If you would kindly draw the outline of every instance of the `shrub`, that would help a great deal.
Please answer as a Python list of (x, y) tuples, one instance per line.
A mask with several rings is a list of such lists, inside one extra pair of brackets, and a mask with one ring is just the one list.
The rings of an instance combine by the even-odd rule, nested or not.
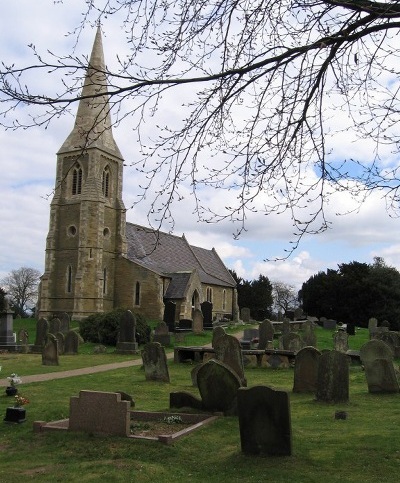
[[(119, 328), (122, 316), (126, 311), (126, 309), (119, 308), (107, 313), (99, 314), (93, 314), (80, 322), (80, 333), (84, 340), (90, 342), (108, 345), (117, 345)], [(134, 314), (136, 319), (136, 339), (139, 344), (143, 344), (149, 341), (151, 330), (143, 316), (139, 314)]]

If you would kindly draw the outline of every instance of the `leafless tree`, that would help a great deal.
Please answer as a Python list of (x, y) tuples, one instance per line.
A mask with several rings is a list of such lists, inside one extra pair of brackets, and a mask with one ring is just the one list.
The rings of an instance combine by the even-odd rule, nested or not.
[(272, 284), (272, 295), (275, 309), (282, 312), (284, 315), (289, 310), (293, 310), (299, 305), (298, 302), (297, 293), (295, 287), (291, 285), (283, 282), (275, 281)]
[[(398, 129), (400, 76), (399, 47), (400, 1), (342, 0), (105, 0), (101, 2), (87, 2), (82, 22), (74, 33), (78, 36), (84, 24), (102, 22), (105, 29), (108, 16), (119, 16), (130, 48), (129, 54), (118, 59), (119, 69), (107, 70), (110, 104), (115, 124), (129, 118), (141, 144), (142, 157), (133, 164), (146, 178), (141, 196), (152, 195), (151, 220), (159, 224), (173, 216), (171, 205), (183, 198), (182, 186), (189, 185), (196, 202), (196, 214), (202, 221), (215, 222), (225, 219), (234, 221), (236, 237), (244, 230), (248, 212), (259, 211), (269, 214), (289, 211), (294, 227), (291, 253), (305, 233), (316, 233), (326, 229), (331, 221), (325, 218), (325, 205), (334, 191), (348, 191), (361, 202), (373, 191), (381, 191), (390, 213), (396, 215), (399, 207), (400, 183), (398, 157), (400, 138)], [(2, 124), (12, 128), (44, 125), (65, 112), (78, 100), (87, 60), (72, 54), (67, 58), (50, 53), (40, 53), (31, 45), (35, 60), (27, 66), (2, 65), (0, 79)], [(335, 140), (340, 131), (352, 133), (355, 140), (373, 140), (374, 146), (368, 159), (338, 158), (335, 154)], [(202, 197), (203, 187), (234, 191), (236, 201), (216, 211)], [(29, 81), (31, 74), (54, 76), (60, 81), (53, 93), (33, 89)], [(175, 95), (180, 122), (166, 124), (163, 101), (170, 95)], [(20, 105), (33, 105), (31, 121), (21, 119)], [(152, 132), (152, 142), (144, 141), (148, 122), (159, 132)]]
[(22, 267), (11, 271), (6, 277), (1, 280), (1, 283), (11, 302), (13, 308), (21, 315), (25, 315), (28, 309), (30, 309), (36, 304), (39, 282), (41, 274), (37, 269), (26, 267)]

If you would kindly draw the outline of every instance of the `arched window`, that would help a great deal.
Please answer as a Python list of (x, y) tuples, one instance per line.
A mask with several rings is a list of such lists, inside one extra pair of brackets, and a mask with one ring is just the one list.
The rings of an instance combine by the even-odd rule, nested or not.
[(212, 303), (212, 288), (208, 287), (207, 286), (206, 295), (206, 300), (211, 303)]
[(103, 271), (103, 294), (106, 294), (107, 284), (107, 268), (104, 268)]
[(109, 197), (110, 189), (110, 171), (108, 166), (106, 166), (103, 171), (102, 180), (102, 190), (103, 194), (105, 197)]
[(138, 282), (136, 282), (135, 289), (135, 299), (134, 304), (135, 306), (139, 306), (140, 304), (140, 283)]
[(226, 291), (224, 288), (223, 293), (222, 309), (225, 310), (226, 310)]
[(76, 164), (77, 165), (73, 168), (72, 177), (72, 194), (74, 195), (81, 194), (82, 186), (82, 169), (80, 165)]
[(67, 268), (67, 293), (71, 293), (72, 291), (72, 268), (70, 264)]

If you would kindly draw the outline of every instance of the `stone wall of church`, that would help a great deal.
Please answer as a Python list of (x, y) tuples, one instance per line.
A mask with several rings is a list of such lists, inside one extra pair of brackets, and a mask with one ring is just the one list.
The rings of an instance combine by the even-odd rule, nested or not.
[(203, 285), (203, 292), (204, 300), (207, 300), (207, 288), (211, 288), (212, 292), (213, 317), (219, 318), (222, 316), (229, 316), (233, 315), (235, 298), (234, 295), (234, 289), (228, 287), (224, 287), (213, 285)]

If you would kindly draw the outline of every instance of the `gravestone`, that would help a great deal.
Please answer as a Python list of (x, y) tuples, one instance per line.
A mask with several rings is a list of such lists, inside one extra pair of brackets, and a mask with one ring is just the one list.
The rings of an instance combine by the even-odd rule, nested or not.
[(130, 401), (125, 401), (121, 400), (121, 394), (95, 391), (87, 391), (81, 390), (78, 397), (70, 397), (69, 431), (82, 431), (91, 434), (123, 436), (128, 437), (130, 433)]
[[(336, 330), (337, 321), (333, 319), (326, 319), (326, 317), (323, 321), (323, 328), (326, 330)], [(322, 318), (321, 319), (322, 321)]]
[(17, 341), (20, 346), (20, 352), (23, 353), (28, 353), (29, 351), (29, 335), (26, 329), (20, 329), (18, 333), (18, 337)]
[(212, 347), (215, 348), (216, 341), (221, 337), (226, 335), (226, 332), (224, 328), (219, 326), (213, 329), (212, 340)]
[(293, 319), (294, 321), (303, 319), (304, 312), (303, 311), (301, 308), (296, 308), (294, 311), (293, 315)]
[(284, 317), (282, 323), (282, 335), (285, 335), (290, 333), (290, 320), (288, 317)]
[(203, 315), (201, 310), (196, 308), (193, 312), (192, 331), (196, 334), (201, 334), (203, 331)]
[(265, 366), (270, 367), (273, 369), (286, 369), (290, 367), (290, 364), (287, 356), (282, 355), (278, 354), (274, 354), (268, 355), (267, 354), (263, 356), (263, 359), (265, 359), (264, 365), (262, 360), (262, 365)]
[(348, 357), (343, 353), (334, 350), (330, 351), (323, 351), (319, 359), (317, 381), (316, 400), (321, 402), (334, 403), (344, 403), (349, 401), (349, 364)]
[(311, 347), (306, 347), (300, 350), (296, 355), (294, 370), (294, 379), (293, 392), (300, 393), (315, 393), (317, 389), (318, 366), (321, 353), (316, 348), (309, 346)]
[(375, 339), (372, 339), (363, 345), (360, 350), (360, 358), (364, 366), (369, 393), (399, 393), (399, 383), (396, 374), (393, 362), (393, 353), (389, 346), (383, 341)]
[(245, 328), (243, 332), (243, 336), (240, 340), (240, 342), (241, 348), (246, 349), (251, 349), (253, 348), (254, 340), (258, 340), (259, 338), (259, 330), (254, 328)]
[(49, 333), (53, 334), (54, 335), (61, 330), (61, 322), (59, 318), (53, 318), (49, 323)]
[(346, 330), (348, 335), (350, 336), (354, 336), (355, 334), (355, 324), (350, 322), (348, 322), (346, 326)]
[(136, 354), (138, 351), (138, 344), (136, 341), (136, 321), (135, 317), (131, 311), (127, 309), (122, 316), (120, 322), (119, 330), (118, 341), (116, 345), (116, 353), (123, 354)]
[(243, 307), (241, 310), (241, 320), (245, 323), (249, 323), (250, 321), (250, 309), (246, 307)]
[(213, 305), (211, 302), (205, 301), (199, 306), (201, 306), (201, 310), (203, 315), (203, 327), (205, 330), (209, 330), (213, 328), (212, 313)]
[(211, 411), (220, 411), (227, 415), (232, 415), (237, 413), (237, 391), (241, 385), (241, 381), (235, 371), (221, 361), (212, 359), (206, 363), (201, 365), (197, 373), (197, 383), (201, 398), (204, 410)]
[(246, 379), (244, 374), (244, 370), (243, 357), (241, 348), (240, 343), (238, 339), (228, 334), (225, 334), (215, 340), (214, 347), (215, 355), (216, 359), (222, 362), (230, 367), (238, 376), (243, 386), (246, 386)]
[(368, 322), (368, 326), (369, 334), (370, 338), (372, 338), (376, 329), (378, 325), (378, 320), (375, 318), (370, 318)]
[(44, 346), (42, 350), (42, 365), (51, 366), (58, 366), (59, 364), (58, 346), (58, 342), (56, 338), (53, 334), (48, 334), (47, 341)]
[(73, 330), (71, 330), (65, 335), (64, 344), (64, 354), (67, 355), (74, 355), (78, 354), (79, 346), (79, 336), (77, 332)]
[(70, 330), (70, 317), (68, 313), (64, 312), (61, 312), (58, 317), (61, 323), (60, 331), (65, 334), (66, 333)]
[[(399, 333), (394, 331), (389, 331), (388, 328), (384, 327), (378, 327), (374, 337), (375, 338), (384, 342), (390, 347), (392, 351), (395, 358), (399, 358), (399, 350), (400, 342)], [(380, 332), (381, 331), (378, 332), (379, 329), (385, 329), (384, 331)]]
[(242, 452), (251, 455), (262, 454), (276, 456), (290, 456), (292, 453), (292, 437), (289, 396), (286, 391), (278, 391), (266, 386), (255, 386), (251, 388), (239, 388), (237, 392), (239, 425)]
[(153, 341), (153, 342), (157, 342), (161, 344), (163, 346), (168, 346), (171, 344), (171, 340), (168, 327), (166, 323), (164, 322), (160, 322), (155, 328), (154, 332)]
[(167, 360), (164, 348), (157, 342), (151, 342), (146, 344), (141, 352), (142, 359), (145, 373), (146, 380), (151, 380), (165, 382), (170, 382)]
[(48, 335), (49, 331), (49, 324), (46, 318), (41, 318), (37, 321), (36, 328), (36, 336), (34, 345), (32, 349), (33, 352), (42, 352), (42, 350), (47, 340)]
[(56, 332), (55, 336), (58, 342), (58, 351), (59, 355), (63, 355), (65, 351), (65, 337), (64, 333), (60, 332)]
[(274, 329), (272, 323), (268, 320), (263, 320), (259, 325), (259, 338), (258, 349), (263, 350), (265, 350), (270, 344), (270, 342), (272, 342), (274, 338)]
[(163, 320), (167, 325), (170, 333), (175, 331), (175, 321), (176, 307), (176, 303), (169, 301), (167, 301), (164, 306), (164, 313)]
[(279, 340), (281, 349), (296, 352), (302, 349), (304, 345), (302, 339), (299, 334), (292, 332), (290, 332), (282, 335)]
[(348, 342), (348, 337), (349, 337), (346, 331), (343, 330), (339, 330), (333, 334), (333, 342), (334, 350), (345, 353), (349, 349)]
[(307, 320), (307, 321), (303, 323), (303, 329), (302, 338), (304, 346), (309, 346), (316, 347), (317, 343), (317, 337), (314, 330), (314, 323), (311, 321)]

